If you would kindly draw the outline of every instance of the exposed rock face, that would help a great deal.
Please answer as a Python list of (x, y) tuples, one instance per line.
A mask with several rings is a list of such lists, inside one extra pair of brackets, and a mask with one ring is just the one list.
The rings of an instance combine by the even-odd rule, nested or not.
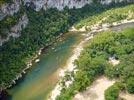
[(30, 6), (30, 4), (33, 4), (35, 8), (33, 8), (37, 11), (39, 11), (42, 7), (43, 9), (52, 8), (56, 8), (60, 10), (61, 10), (66, 6), (68, 6), (70, 8), (77, 7), (75, 8), (80, 8), (84, 6), (86, 4), (88, 4), (92, 2), (92, 0), (24, 0), (24, 4), (28, 6)]
[[(67, 6), (67, 7), (71, 8), (75, 7), (76, 8), (80, 8), (87, 4), (89, 4), (95, 1), (95, 0), (13, 0), (13, 2), (12, 3), (8, 3), (4, 4), (0, 7), (0, 20), (1, 20), (7, 15), (13, 15), (13, 14), (18, 12), (20, 8), (20, 4), (21, 6), (23, 1), (24, 5), (28, 6), (32, 6), (32, 8), (36, 10), (37, 11), (38, 11), (43, 8), (43, 9), (52, 8), (56, 8), (60, 10), (61, 10), (65, 7)], [(134, 2), (134, 0), (96, 0), (97, 1), (101, 3), (102, 4), (110, 4), (112, 2), (120, 2), (124, 1), (129, 2)]]
[(11, 29), (12, 32), (16, 33), (23, 29), (24, 28), (25, 28), (28, 23), (28, 19), (26, 14), (24, 14), (19, 20), (19, 22), (13, 27)]
[[(76, 8), (80, 8), (87, 4), (89, 4), (95, 1), (95, 0), (22, 0), (24, 1), (24, 5), (31, 6), (37, 11), (38, 11), (43, 8), (43, 9), (52, 8), (56, 8), (60, 10), (61, 10), (65, 7), (67, 6), (67, 7), (71, 8), (75, 7)], [(134, 0), (96, 0), (97, 1), (101, 3), (102, 4), (109, 4), (113, 2), (115, 2), (115, 3), (124, 1), (129, 2), (134, 2)]]
[[(0, 7), (0, 20), (1, 20), (7, 15), (13, 15), (13, 14), (18, 12), (20, 8), (20, 4), (21, 6), (23, 1), (23, 4), (27, 6), (31, 6), (34, 10), (38, 11), (43, 8), (44, 9), (46, 10), (48, 8), (56, 8), (60, 10), (61, 10), (65, 7), (67, 6), (67, 7), (71, 8), (75, 7), (76, 8), (80, 8), (87, 4), (89, 4), (95, 1), (95, 0), (13, 0), (13, 2), (12, 3), (8, 3), (4, 4)], [(120, 2), (124, 1), (129, 2), (134, 2), (134, 0), (96, 0), (97, 1), (101, 3), (102, 4), (110, 4), (112, 2)]]
[(9, 40), (11, 36), (12, 37), (16, 38), (20, 36), (22, 34), (20, 34), (22, 29), (25, 28), (28, 23), (28, 18), (26, 14), (24, 14), (19, 20), (17, 24), (10, 29), (10, 34), (9, 32), (7, 38), (3, 39), (3, 37), (2, 39), (0, 35), (0, 46), (5, 42)]
[(21, 0), (13, 0), (13, 2), (12, 3), (8, 3), (4, 4), (0, 7), (0, 20), (1, 20), (7, 15), (13, 15), (13, 14), (18, 12), (20, 8), (21, 2)]
[(100, 0), (100, 3), (103, 4), (109, 4), (113, 2), (117, 3), (125, 1), (123, 2), (134, 2), (134, 0)]
[[(102, 4), (110, 4), (112, 2), (120, 2), (124, 1), (129, 2), (134, 2), (134, 0), (13, 0), (13, 2), (4, 4), (0, 7), (0, 20), (2, 20), (5, 16), (9, 15), (13, 15), (19, 11), (21, 7), (22, 4), (22, 6), (26, 5), (24, 6), (29, 6), (33, 8), (34, 10), (38, 11), (42, 9), (47, 10), (45, 9), (52, 8), (56, 8), (60, 10), (64, 10), (62, 9), (67, 6), (69, 8), (74, 8), (72, 7), (79, 8), (80, 8), (87, 4), (89, 4), (93, 2), (97, 2), (96, 1), (101, 3)], [(24, 16), (22, 16), (17, 24), (10, 29), (11, 31), (11, 32), (6, 39), (2, 39), (0, 35), (0, 44), (1, 46), (4, 41), (8, 41), (10, 36), (14, 37), (18, 37), (20, 35), (20, 31), (21, 31), (23, 26), (23, 28), (27, 25), (28, 21), (28, 18), (26, 17), (26, 13)]]

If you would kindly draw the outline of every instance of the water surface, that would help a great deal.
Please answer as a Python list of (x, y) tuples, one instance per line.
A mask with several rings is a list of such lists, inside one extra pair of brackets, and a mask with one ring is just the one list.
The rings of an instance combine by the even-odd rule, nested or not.
[(47, 52), (42, 53), (40, 57), (40, 62), (34, 64), (30, 70), (28, 72), (23, 79), (24, 80), (19, 81), (14, 87), (8, 90), (9, 94), (11, 95), (11, 99), (14, 100), (46, 100), (46, 98), (56, 83), (58, 79), (58, 71), (56, 70), (60, 70), (61, 67), (65, 65), (68, 59), (72, 54), (75, 47), (82, 38), (82, 33), (66, 33), (63, 37), (61, 41), (57, 42), (53, 47), (53, 48), (48, 49)]
[[(47, 97), (50, 92), (54, 87), (58, 80), (58, 73), (61, 67), (62, 67), (67, 64), (66, 63), (69, 58), (73, 53), (73, 49), (77, 46), (82, 39), (84, 39), (83, 33), (79, 33), (78, 32), (74, 33), (68, 33), (63, 36), (62, 41), (57, 42), (57, 44), (53, 45), (54, 49), (50, 48), (46, 54), (46, 52), (41, 54), (40, 58), (40, 62), (34, 64), (32, 67), (25, 76), (24, 78), (23, 76), (23, 80), (19, 81), (14, 87), (8, 90), (8, 91), (11, 96), (11, 100), (46, 100)], [(128, 24), (120, 25), (116, 27), (114, 27), (111, 29), (115, 31), (123, 29), (126, 27), (134, 27), (134, 23), (130, 23)]]

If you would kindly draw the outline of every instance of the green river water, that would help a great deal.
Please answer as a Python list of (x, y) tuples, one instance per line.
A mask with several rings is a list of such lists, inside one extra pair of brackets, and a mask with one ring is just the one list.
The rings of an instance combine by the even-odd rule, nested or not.
[[(73, 49), (81, 42), (83, 38), (84, 40), (84, 35), (82, 35), (83, 33), (74, 32), (72, 33), (65, 33), (67, 34), (63, 35), (62, 40), (56, 43), (56, 44), (52, 47), (56, 49), (49, 48), (47, 52), (42, 53), (39, 58), (40, 58), (40, 61), (38, 63), (34, 63), (31, 69), (29, 69), (27, 73), (15, 86), (10, 89), (8, 89), (8, 92), (11, 96), (11, 100), (46, 100), (46, 99), (49, 95), (52, 89), (53, 89), (59, 78), (58, 75), (58, 73), (61, 68), (62, 67), (66, 65), (67, 61), (72, 54), (73, 54)], [(134, 27), (134, 23), (130, 23), (132, 24), (127, 24), (116, 27), (113, 28), (114, 31), (122, 29), (125, 27), (130, 26)]]
[(40, 57), (39, 56), (40, 60), (38, 63), (33, 64), (32, 68), (31, 68), (21, 81), (17, 83), (14, 87), (8, 90), (8, 91), (11, 96), (11, 100), (46, 100), (47, 97), (50, 92), (53, 88), (56, 83), (57, 83), (58, 77), (58, 73), (61, 67), (63, 67), (66, 63), (68, 59), (72, 54), (75, 47), (82, 38), (83, 37), (82, 33), (66, 33), (63, 37), (61, 41), (57, 42), (53, 47), (54, 49), (51, 48), (47, 50), (47, 52), (42, 53)]

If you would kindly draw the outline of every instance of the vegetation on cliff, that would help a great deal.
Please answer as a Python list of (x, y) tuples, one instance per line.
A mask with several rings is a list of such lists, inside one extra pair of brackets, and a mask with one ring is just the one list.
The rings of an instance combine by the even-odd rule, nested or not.
[(2, 87), (8, 86), (12, 80), (13, 79), (14, 79), (17, 74), (18, 74), (25, 68), (27, 60), (33, 55), (34, 55), (37, 50), (39, 50), (39, 48), (44, 47), (49, 45), (54, 41), (56, 40), (56, 36), (57, 36), (61, 33), (66, 32), (69, 24), (68, 23), (67, 19), (68, 15), (66, 13), (62, 12), (59, 11), (55, 9), (51, 9), (45, 12), (44, 11), (36, 12), (30, 9), (27, 9), (27, 13), (29, 18), (29, 23), (28, 27), (23, 30), (21, 38), (15, 38), (17, 39), (11, 38), (9, 42), (5, 43), (1, 48), (0, 46), (0, 66), (1, 64), (0, 70), (0, 74), (1, 78), (0, 79), (0, 83)]
[(94, 24), (99, 24), (101, 25), (103, 23), (111, 23), (126, 19), (131, 20), (129, 19), (134, 19), (134, 6), (133, 4), (128, 6), (123, 6), (119, 4), (120, 7), (117, 7), (110, 9), (111, 7), (116, 6), (114, 4), (112, 5), (107, 8), (99, 6), (96, 6), (99, 8), (93, 7), (93, 9), (89, 9), (85, 11), (88, 11), (92, 13), (88, 13), (86, 16), (85, 15), (83, 19), (81, 16), (81, 20), (76, 23), (75, 26), (75, 27), (79, 29), (80, 28), (84, 26), (90, 26)]
[(24, 9), (22, 8), (18, 11), (20, 12), (15, 13), (13, 16), (11, 15), (6, 16), (3, 20), (0, 21), (0, 27), (1, 25), (0, 30), (0, 36), (3, 38), (7, 37), (8, 33), (10, 33), (11, 26), (12, 28), (16, 23), (17, 25), (17, 23), (24, 13)]

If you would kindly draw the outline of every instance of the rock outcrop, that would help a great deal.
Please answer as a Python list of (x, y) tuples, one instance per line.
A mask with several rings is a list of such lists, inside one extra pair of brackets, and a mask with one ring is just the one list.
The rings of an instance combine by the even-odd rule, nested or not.
[(13, 14), (18, 12), (20, 8), (21, 2), (21, 0), (13, 0), (13, 2), (11, 3), (7, 3), (3, 4), (0, 8), (0, 20), (2, 20), (5, 16), (9, 15), (13, 15)]
[[(21, 8), (21, 6), (26, 6), (30, 7), (29, 6), (34, 9), (34, 10), (39, 11), (42, 9), (47, 10), (45, 9), (52, 8), (57, 8), (58, 10), (62, 10), (67, 6), (69, 8), (80, 8), (87, 4), (93, 3), (94, 2), (98, 2), (102, 4), (109, 4), (113, 2), (117, 3), (118, 2), (124, 2), (122, 1), (130, 2), (134, 2), (134, 0), (12, 0), (12, 2), (8, 3), (6, 3), (0, 6), (0, 21), (3, 20), (5, 16), (9, 15), (13, 16), (15, 13), (19, 13), (18, 12)], [(22, 25), (24, 29), (24, 26), (25, 28), (28, 22), (28, 19), (25, 13), (25, 15), (21, 17), (18, 23), (10, 29), (11, 31), (10, 35), (9, 33), (6, 39), (3, 39), (0, 35), (0, 44), (1, 46), (4, 41), (8, 41), (10, 36), (14, 37), (18, 37), (20, 34), (21, 29), (22, 31)]]
[(87, 4), (89, 4), (93, 2), (100, 2), (102, 4), (110, 4), (112, 2), (117, 2), (115, 3), (124, 1), (129, 2), (134, 2), (134, 0), (13, 0), (13, 2), (12, 3), (8, 3), (4, 4), (0, 7), (0, 21), (4, 16), (9, 15), (13, 15), (13, 14), (18, 12), (20, 8), (21, 4), (23, 7), (24, 5), (29, 6), (31, 6), (34, 10), (39, 11), (40, 9), (44, 9), (45, 10), (49, 8), (56, 8), (60, 10), (62, 10), (64, 7), (68, 6), (67, 7), (71, 8), (75, 7), (76, 8), (80, 8)]
[(117, 3), (120, 2), (126, 1), (127, 2), (134, 2), (134, 0), (22, 0), (24, 1), (24, 5), (28, 6), (32, 6), (34, 10), (35, 9), (37, 11), (38, 11), (43, 8), (43, 9), (52, 8), (56, 8), (60, 10), (61, 10), (65, 7), (67, 6), (69, 8), (74, 8), (72, 7), (79, 8), (80, 8), (87, 4), (89, 4), (93, 2), (98, 2), (102, 4), (109, 4), (113, 2)]
[(26, 27), (26, 26), (28, 23), (28, 18), (26, 14), (24, 14), (19, 20), (16, 24), (17, 25), (14, 25), (10, 30), (10, 34), (9, 32), (7, 37), (3, 39), (3, 37), (2, 39), (0, 35), (0, 46), (5, 42), (9, 40), (11, 36), (12, 37), (16, 38), (19, 37), (21, 34), (21, 30)]
[(86, 4), (88, 4), (92, 2), (92, 0), (24, 0), (24, 3), (25, 5), (34, 7), (35, 10), (38, 11), (43, 8), (43, 9), (52, 8), (56, 8), (60, 10), (61, 10), (65, 7), (67, 6), (67, 7), (71, 8), (75, 7), (76, 8), (80, 8), (84, 6)]

